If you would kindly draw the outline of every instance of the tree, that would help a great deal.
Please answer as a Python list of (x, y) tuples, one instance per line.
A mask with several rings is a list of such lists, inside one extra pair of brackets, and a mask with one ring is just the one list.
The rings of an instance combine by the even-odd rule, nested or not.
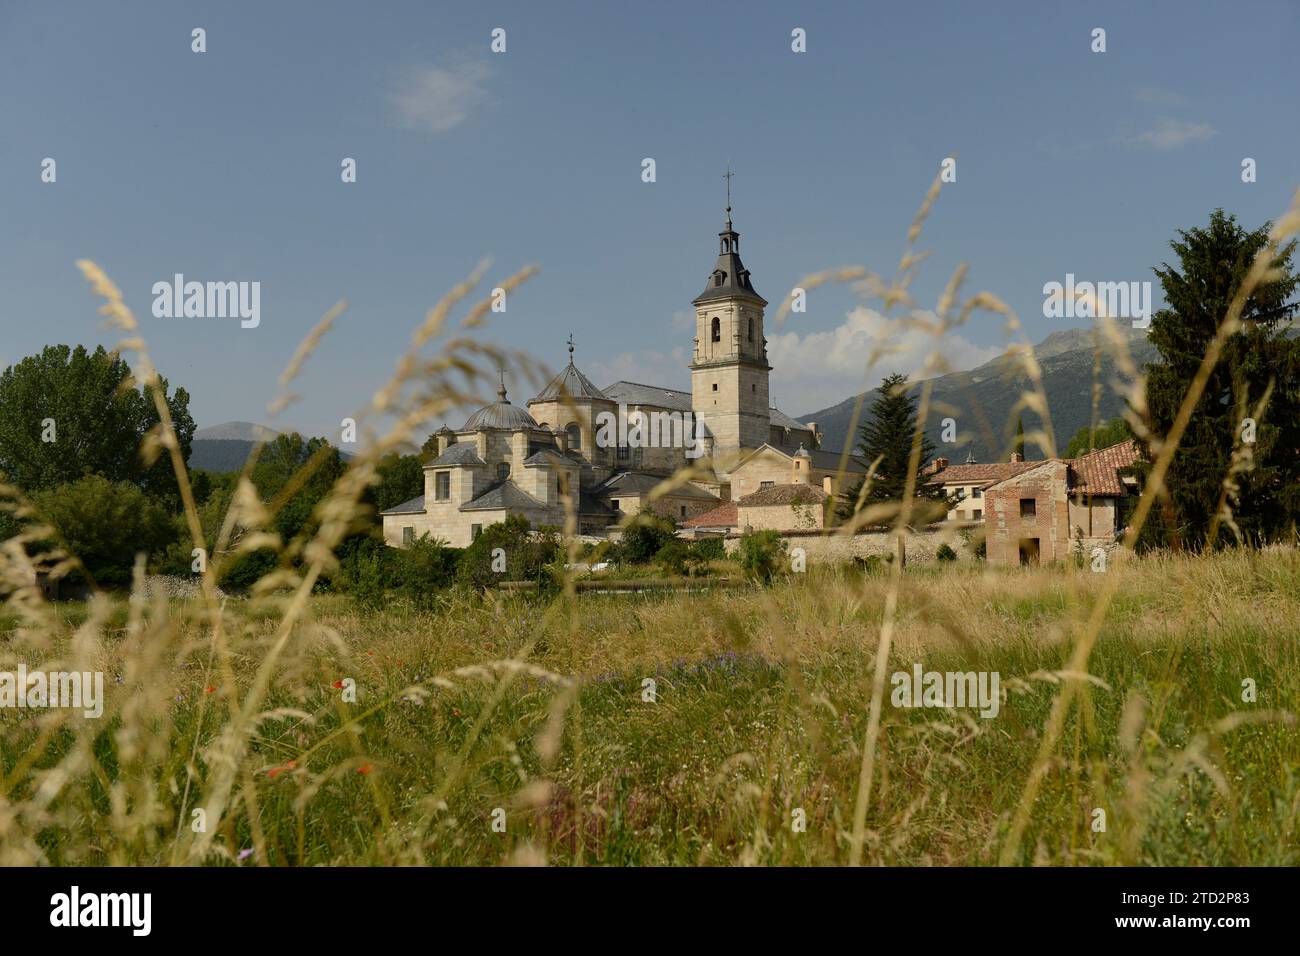
[(379, 483), (368, 490), (367, 499), (378, 513), (424, 494), (423, 463), (420, 456), (391, 453), (378, 461), (375, 466), (380, 478)]
[(273, 528), (286, 540), (309, 527), (315, 506), (325, 498), (346, 469), (339, 451), (325, 439), (317, 437), (305, 439), (299, 433), (285, 433), (267, 443), (252, 470), (251, 479), (263, 501), (274, 511)]
[[(1271, 389), (1271, 395), (1256, 424), (1250, 469), (1234, 476), (1239, 492), (1230, 503), (1234, 520), (1244, 539), (1255, 542), (1273, 539), (1293, 528), (1300, 512), (1300, 341), (1287, 331), (1298, 304), (1286, 302), (1300, 283), (1291, 261), (1297, 244), (1293, 241), (1279, 251), (1272, 264), (1276, 278), (1253, 289), (1241, 314), (1244, 329), (1231, 336), (1190, 418), (1167, 475), (1168, 507), (1155, 513), (1165, 520), (1153, 533), (1156, 541), (1200, 547), (1206, 543), (1243, 430), (1243, 422)], [(1147, 366), (1147, 399), (1151, 426), (1158, 437), (1168, 433), (1207, 349), (1257, 253), (1266, 246), (1271, 222), (1249, 232), (1221, 209), (1213, 211), (1207, 227), (1182, 230), (1170, 244), (1180, 261), (1177, 268), (1165, 263), (1153, 270), (1160, 280), (1168, 306), (1152, 315), (1149, 337), (1160, 353), (1160, 361)]]
[(1097, 426), (1094, 432), (1091, 426), (1085, 426), (1079, 429), (1069, 442), (1064, 454), (1065, 458), (1077, 458), (1093, 450), (1107, 448), (1133, 437), (1132, 429), (1124, 418), (1116, 417)]
[(502, 581), (534, 580), (543, 586), (551, 583), (547, 567), (560, 556), (560, 545), (556, 534), (541, 531), (533, 532), (529, 521), (521, 515), (511, 515), (504, 521), (487, 526), (462, 553), (456, 568), (457, 582), (482, 590)]
[(128, 482), (111, 482), (102, 476), (90, 475), (70, 483), (43, 490), (31, 497), (38, 515), (58, 533), (58, 539), (50, 543), (62, 547), (79, 559), (93, 579), (101, 585), (124, 585), (130, 583), (136, 554), (141, 551), (152, 557), (159, 556), (175, 538), (176, 528), (168, 512), (135, 485)]
[(1022, 416), (1018, 415), (1015, 441), (1013, 449), (1013, 454), (1018, 455), (1021, 461), (1025, 461), (1024, 454), (1025, 446), (1023, 422)]
[(671, 519), (658, 515), (646, 507), (628, 523), (615, 550), (617, 560), (624, 561), (635, 564), (643, 564), (651, 562), (662, 548), (676, 538), (676, 526)]
[[(0, 471), (28, 494), (68, 483), (88, 474), (100, 474), (111, 482), (130, 481), (154, 497), (168, 498), (178, 504), (176, 480), (169, 455), (163, 454), (148, 468), (138, 454), (144, 435), (160, 421), (152, 395), (133, 385), (126, 361), (98, 346), (93, 353), (81, 346), (54, 345), (0, 372)], [(168, 396), (168, 381), (162, 378), (160, 385), (173, 422), (183, 459), (188, 460), (195, 426), (188, 410), (189, 394), (181, 387)]]
[[(868, 464), (880, 458), (871, 486), (863, 501), (864, 505), (901, 500), (904, 492), (917, 426), (917, 398), (907, 392), (907, 376), (893, 373), (885, 378), (877, 390), (878, 396), (873, 402), (870, 414), (860, 427), (858, 444), (859, 454)], [(924, 484), (924, 474), (934, 451), (933, 445), (922, 431), (915, 490), (916, 497), (936, 501), (945, 498), (941, 487)], [(854, 509), (861, 490), (860, 481), (848, 494), (850, 512)]]

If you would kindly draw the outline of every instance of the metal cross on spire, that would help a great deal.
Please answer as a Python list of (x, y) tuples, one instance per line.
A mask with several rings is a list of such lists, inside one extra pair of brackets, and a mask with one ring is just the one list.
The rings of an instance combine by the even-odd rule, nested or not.
[(728, 222), (730, 222), (731, 204), (730, 194), (731, 180), (734, 176), (734, 172), (730, 168), (729, 162), (724, 176), (726, 183), (727, 204), (726, 209)]
[(570, 333), (568, 340), (569, 363), (571, 366), (573, 363), (573, 355), (575, 346), (573, 335), (574, 334)]

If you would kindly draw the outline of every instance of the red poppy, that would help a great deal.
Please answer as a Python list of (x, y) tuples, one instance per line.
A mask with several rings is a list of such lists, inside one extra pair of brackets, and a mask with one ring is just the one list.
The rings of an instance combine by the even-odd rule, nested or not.
[(370, 763), (365, 763), (358, 767), (357, 770), (358, 774), (367, 775), (372, 771), (373, 767)]
[(334, 681), (332, 685), (335, 689), (343, 689), (344, 683), (342, 679)]

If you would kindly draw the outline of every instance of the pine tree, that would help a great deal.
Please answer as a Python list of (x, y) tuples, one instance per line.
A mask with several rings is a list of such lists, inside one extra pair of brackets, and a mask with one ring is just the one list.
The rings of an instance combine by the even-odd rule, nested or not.
[[(878, 388), (869, 415), (859, 428), (858, 455), (869, 465), (879, 457), (880, 462), (862, 505), (901, 500), (905, 487), (917, 422), (917, 398), (907, 392), (907, 376), (900, 374), (886, 376)], [(934, 452), (933, 443), (922, 433), (915, 493), (918, 498), (937, 500), (944, 498), (942, 488), (924, 485), (928, 464)], [(850, 512), (854, 507), (861, 489), (861, 481), (847, 493)]]
[[(1236, 476), (1240, 496), (1230, 502), (1235, 522), (1245, 540), (1254, 544), (1293, 532), (1300, 510), (1300, 341), (1289, 328), (1298, 305), (1287, 301), (1300, 283), (1292, 264), (1295, 241), (1280, 250), (1273, 264), (1280, 277), (1255, 288), (1241, 314), (1245, 328), (1230, 338), (1186, 427), (1166, 478), (1170, 502), (1153, 512), (1148, 542), (1203, 546), (1223, 492), (1223, 483), (1246, 418), (1272, 385), (1271, 399), (1257, 421), (1252, 469)], [(1171, 245), (1179, 260), (1178, 269), (1166, 263), (1156, 269), (1168, 307), (1153, 314), (1149, 335), (1162, 360), (1147, 367), (1147, 399), (1151, 425), (1157, 437), (1168, 433), (1209, 344), (1257, 253), (1266, 246), (1270, 223), (1248, 232), (1220, 208), (1211, 215), (1208, 227), (1183, 230)]]
[(1024, 461), (1024, 430), (1022, 417), (1018, 415), (1015, 443), (1013, 452), (1019, 455), (1020, 460)]

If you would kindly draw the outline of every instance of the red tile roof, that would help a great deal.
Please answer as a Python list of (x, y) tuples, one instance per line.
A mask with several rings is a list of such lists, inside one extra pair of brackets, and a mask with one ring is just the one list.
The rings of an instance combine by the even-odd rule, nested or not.
[(1106, 448), (1095, 450), (1070, 462), (1073, 489), (1092, 495), (1106, 495), (1121, 496), (1126, 492), (1117, 471), (1133, 464), (1140, 459), (1140, 452), (1135, 441), (1131, 439)]
[(705, 527), (736, 527), (738, 523), (737, 503), (733, 502), (727, 502), (709, 511), (681, 523), (682, 527), (688, 528)]
[(1024, 462), (1007, 462), (960, 464), (948, 466), (927, 480), (927, 484), (986, 484), (1005, 480), (1018, 475), (1042, 464), (1042, 461), (1026, 461)]
[(745, 507), (784, 505), (796, 503), (820, 503), (828, 497), (826, 492), (814, 485), (804, 484), (782, 484), (762, 488), (740, 499), (739, 505)]

